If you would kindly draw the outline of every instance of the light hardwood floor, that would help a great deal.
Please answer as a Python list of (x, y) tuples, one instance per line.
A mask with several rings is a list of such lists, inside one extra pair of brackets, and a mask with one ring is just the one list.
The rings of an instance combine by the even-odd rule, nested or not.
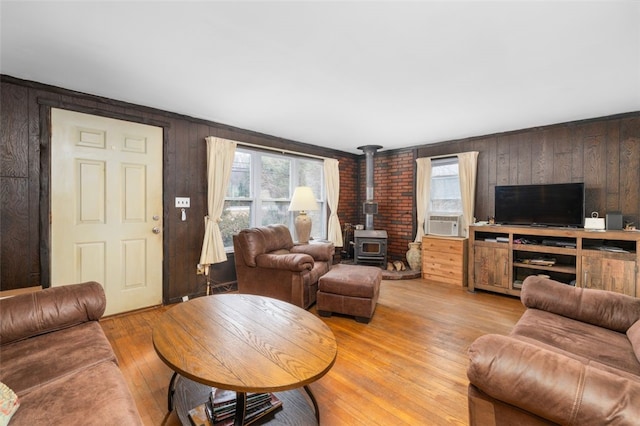
[[(417, 280), (383, 281), (375, 315), (369, 324), (361, 324), (346, 316), (323, 318), (335, 334), (338, 344), (338, 356), (335, 364), (328, 374), (310, 386), (320, 406), (322, 425), (467, 425), (467, 349), (476, 338), (487, 333), (507, 334), (525, 310), (518, 298), (481, 292), (471, 294), (460, 287)], [(172, 372), (158, 357), (153, 349), (151, 334), (154, 322), (168, 307), (161, 307), (136, 313), (103, 319), (101, 324), (115, 350), (124, 374), (146, 425), (178, 425), (177, 416), (167, 413), (167, 388)], [(316, 313), (314, 306), (310, 311)]]

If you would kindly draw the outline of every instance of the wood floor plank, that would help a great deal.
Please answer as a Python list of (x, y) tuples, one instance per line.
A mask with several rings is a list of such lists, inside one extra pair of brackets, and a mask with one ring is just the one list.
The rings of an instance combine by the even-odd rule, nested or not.
[[(369, 324), (358, 323), (348, 316), (336, 315), (323, 319), (335, 334), (338, 345), (338, 356), (335, 364), (328, 374), (310, 386), (320, 407), (322, 425), (410, 425), (421, 424), (444, 425), (468, 425), (466, 368), (468, 361), (467, 352), (469, 345), (479, 336), (490, 333), (507, 334), (525, 310), (517, 298), (484, 292), (470, 293), (458, 286), (416, 279), (383, 281), (379, 300), (374, 317)], [(101, 323), (116, 353), (122, 370), (138, 406), (145, 425), (179, 425), (177, 416), (167, 413), (167, 388), (172, 372), (158, 357), (154, 351), (151, 336), (154, 323), (169, 306), (103, 319)], [(309, 311), (318, 314), (313, 306)]]

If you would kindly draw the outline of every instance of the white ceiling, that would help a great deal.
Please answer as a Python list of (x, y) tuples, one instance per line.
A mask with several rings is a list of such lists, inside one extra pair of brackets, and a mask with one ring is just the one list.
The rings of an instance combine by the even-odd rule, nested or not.
[(302, 142), (360, 154), (357, 146), (375, 144), (391, 149), (640, 110), (640, 2), (636, 1), (295, 1), (201, 1), (45, 2), (3, 0), (0, 4), (0, 73), (8, 75), (205, 119)]

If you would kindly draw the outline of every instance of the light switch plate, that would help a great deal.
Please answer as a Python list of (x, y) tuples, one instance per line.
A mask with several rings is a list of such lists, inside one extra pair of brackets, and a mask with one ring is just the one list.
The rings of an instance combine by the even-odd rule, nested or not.
[(178, 208), (189, 208), (190, 206), (190, 197), (176, 197), (175, 200), (175, 207)]

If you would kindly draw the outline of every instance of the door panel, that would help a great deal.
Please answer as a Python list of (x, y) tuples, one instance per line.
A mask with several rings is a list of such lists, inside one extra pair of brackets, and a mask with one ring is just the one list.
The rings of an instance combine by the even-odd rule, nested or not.
[(162, 128), (57, 109), (52, 109), (51, 226), (51, 274), (53, 286), (94, 280), (102, 284), (107, 296), (107, 315), (162, 304), (162, 234), (153, 232), (154, 227), (162, 230)]
[(505, 288), (509, 288), (508, 265), (509, 265), (508, 250), (504, 248), (480, 247), (475, 247), (474, 272), (474, 282), (483, 285), (487, 285)]
[(583, 279), (582, 286), (586, 288), (605, 290), (625, 294), (636, 297), (635, 290), (635, 261), (608, 258), (603, 256), (582, 256), (582, 263)]

